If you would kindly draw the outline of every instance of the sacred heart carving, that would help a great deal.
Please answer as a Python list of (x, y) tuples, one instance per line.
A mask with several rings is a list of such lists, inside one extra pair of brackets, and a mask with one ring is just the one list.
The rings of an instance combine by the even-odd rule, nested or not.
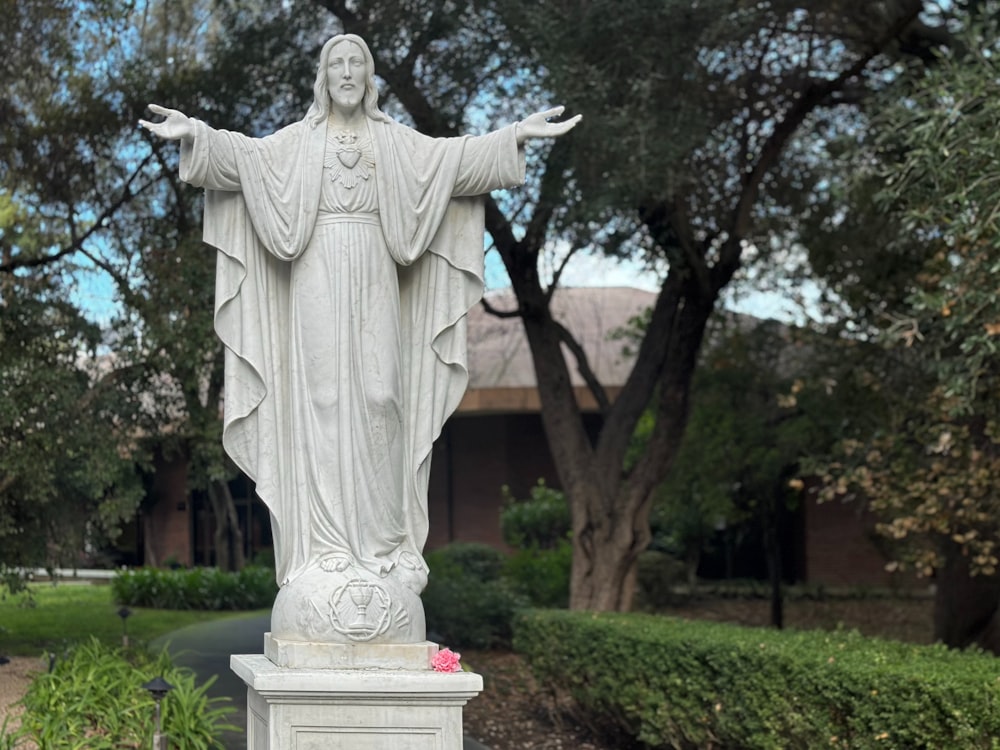
[(352, 150), (342, 150), (338, 152), (337, 156), (342, 165), (349, 169), (353, 168), (357, 163), (361, 157), (361, 151), (350, 149)]

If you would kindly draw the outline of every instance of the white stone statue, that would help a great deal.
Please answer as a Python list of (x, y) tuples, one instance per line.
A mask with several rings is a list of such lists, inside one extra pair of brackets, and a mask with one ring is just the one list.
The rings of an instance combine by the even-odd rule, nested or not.
[(428, 578), (422, 552), (428, 529), (426, 500), (432, 444), (467, 386), (465, 315), (483, 291), (483, 194), (524, 182), (523, 144), (527, 139), (556, 137), (572, 129), (580, 117), (549, 123), (563, 108), (533, 114), (517, 124), (479, 137), (431, 138), (395, 122), (378, 109), (373, 59), (365, 42), (353, 34), (329, 39), (321, 53), (312, 104), (303, 119), (261, 139), (215, 129), (178, 111), (149, 105), (163, 120), (139, 122), (159, 137), (181, 141), (180, 178), (205, 190), (204, 241), (218, 249), (215, 326), (226, 348), (224, 444), (229, 455), (254, 482), (271, 515), (280, 592), (272, 616), (272, 635), (293, 641), (407, 643), (423, 641), (425, 628), (419, 596)]

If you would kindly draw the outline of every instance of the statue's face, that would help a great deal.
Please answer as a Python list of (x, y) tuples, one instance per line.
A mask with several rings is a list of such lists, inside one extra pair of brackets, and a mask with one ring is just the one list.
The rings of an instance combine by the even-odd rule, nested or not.
[(328, 91), (334, 107), (346, 113), (351, 113), (361, 105), (364, 96), (367, 71), (365, 59), (361, 48), (353, 42), (345, 40), (336, 44), (330, 51), (327, 66), (327, 81)]

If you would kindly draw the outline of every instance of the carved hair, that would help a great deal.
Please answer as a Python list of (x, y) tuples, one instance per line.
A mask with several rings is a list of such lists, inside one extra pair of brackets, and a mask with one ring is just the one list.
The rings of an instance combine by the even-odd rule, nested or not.
[(361, 50), (365, 61), (365, 90), (362, 101), (362, 106), (367, 117), (374, 120), (388, 121), (391, 119), (378, 109), (378, 93), (374, 72), (374, 59), (368, 46), (362, 38), (353, 34), (342, 34), (333, 37), (326, 42), (321, 53), (315, 82), (313, 87), (314, 99), (306, 114), (306, 119), (312, 127), (324, 122), (330, 114), (331, 102), (328, 87), (328, 65), (330, 53), (334, 46), (343, 41), (355, 43)]

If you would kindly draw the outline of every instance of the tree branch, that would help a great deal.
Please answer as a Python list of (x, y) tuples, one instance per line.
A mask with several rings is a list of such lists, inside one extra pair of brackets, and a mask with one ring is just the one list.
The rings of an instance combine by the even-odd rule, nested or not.
[(526, 284), (531, 285), (537, 278), (537, 252), (529, 252), (515, 237), (511, 223), (500, 209), (496, 202), (491, 196), (487, 196), (485, 203), (485, 227), (493, 239), (494, 245), (504, 263), (515, 289), (521, 288)]
[(653, 308), (647, 330), (660, 335), (643, 335), (632, 370), (608, 413), (597, 446), (599, 464), (603, 466), (621, 466), (637, 422), (648, 405), (667, 360), (667, 355), (676, 334), (675, 327), (679, 309), (684, 305), (683, 282), (671, 273), (664, 282)]
[(548, 227), (557, 207), (562, 206), (565, 182), (562, 178), (563, 167), (568, 157), (570, 145), (569, 139), (556, 139), (549, 150), (540, 182), (539, 194), (535, 209), (526, 228), (524, 239), (525, 246), (540, 249), (548, 232)]
[(749, 231), (752, 219), (752, 212), (758, 198), (763, 180), (779, 158), (787, 142), (810, 113), (828, 101), (832, 95), (846, 87), (849, 82), (861, 75), (870, 62), (877, 56), (919, 16), (922, 6), (917, 0), (911, 0), (909, 9), (890, 25), (877, 42), (835, 78), (828, 80), (812, 80), (763, 144), (758, 159), (751, 169), (744, 174), (741, 192), (727, 228), (727, 238), (720, 251), (719, 259), (710, 272), (713, 289), (717, 292), (727, 284), (739, 266), (742, 253), (742, 243)]
[(681, 251), (676, 271), (680, 276), (691, 275), (701, 295), (707, 298), (714, 297), (715, 291), (712, 287), (709, 274), (709, 269), (704, 257), (704, 251), (696, 246), (696, 242), (684, 202), (684, 197), (678, 193), (673, 196), (670, 202), (662, 201), (649, 208), (639, 207), (639, 216), (657, 243), (671, 256), (670, 248), (675, 240)]
[[(87, 240), (103, 228), (105, 221), (112, 217), (119, 209), (135, 197), (150, 187), (153, 183), (146, 183), (133, 192), (129, 189), (153, 156), (149, 154), (140, 164), (126, 182), (119, 197), (105, 208), (87, 230), (80, 235), (75, 237), (68, 245), (49, 255), (42, 257), (21, 260), (14, 258), (0, 264), (0, 273), (11, 273), (17, 270), (35, 268), (46, 266), (75, 253), (83, 251), (83, 246)], [(71, 226), (72, 232), (75, 236), (75, 226)], [(88, 258), (93, 259), (91, 255), (87, 253)]]
[(566, 255), (553, 273), (552, 281), (545, 293), (546, 301), (549, 305), (555, 292), (558, 287), (560, 279), (573, 256), (582, 248), (579, 244), (575, 244), (568, 250)]
[(672, 337), (667, 357), (671, 365), (660, 381), (654, 425), (647, 447), (633, 469), (629, 479), (630, 491), (644, 499), (666, 476), (672, 460), (676, 455), (688, 420), (690, 400), (690, 387), (704, 335), (706, 325), (711, 313), (711, 306), (701, 306), (689, 302), (678, 311), (676, 333)]
[(553, 318), (553, 324), (562, 342), (572, 353), (576, 362), (578, 371), (593, 395), (602, 414), (606, 414), (610, 408), (610, 402), (606, 391), (589, 364), (589, 360), (584, 349), (567, 328)]
[(521, 312), (520, 308), (511, 311), (497, 309), (489, 303), (485, 296), (481, 298), (480, 302), (485, 311), (489, 314), (498, 318), (507, 319), (521, 316)]
[(11, 474), (4, 477), (0, 482), (0, 495), (2, 495), (15, 484), (18, 478), (14, 475)]

